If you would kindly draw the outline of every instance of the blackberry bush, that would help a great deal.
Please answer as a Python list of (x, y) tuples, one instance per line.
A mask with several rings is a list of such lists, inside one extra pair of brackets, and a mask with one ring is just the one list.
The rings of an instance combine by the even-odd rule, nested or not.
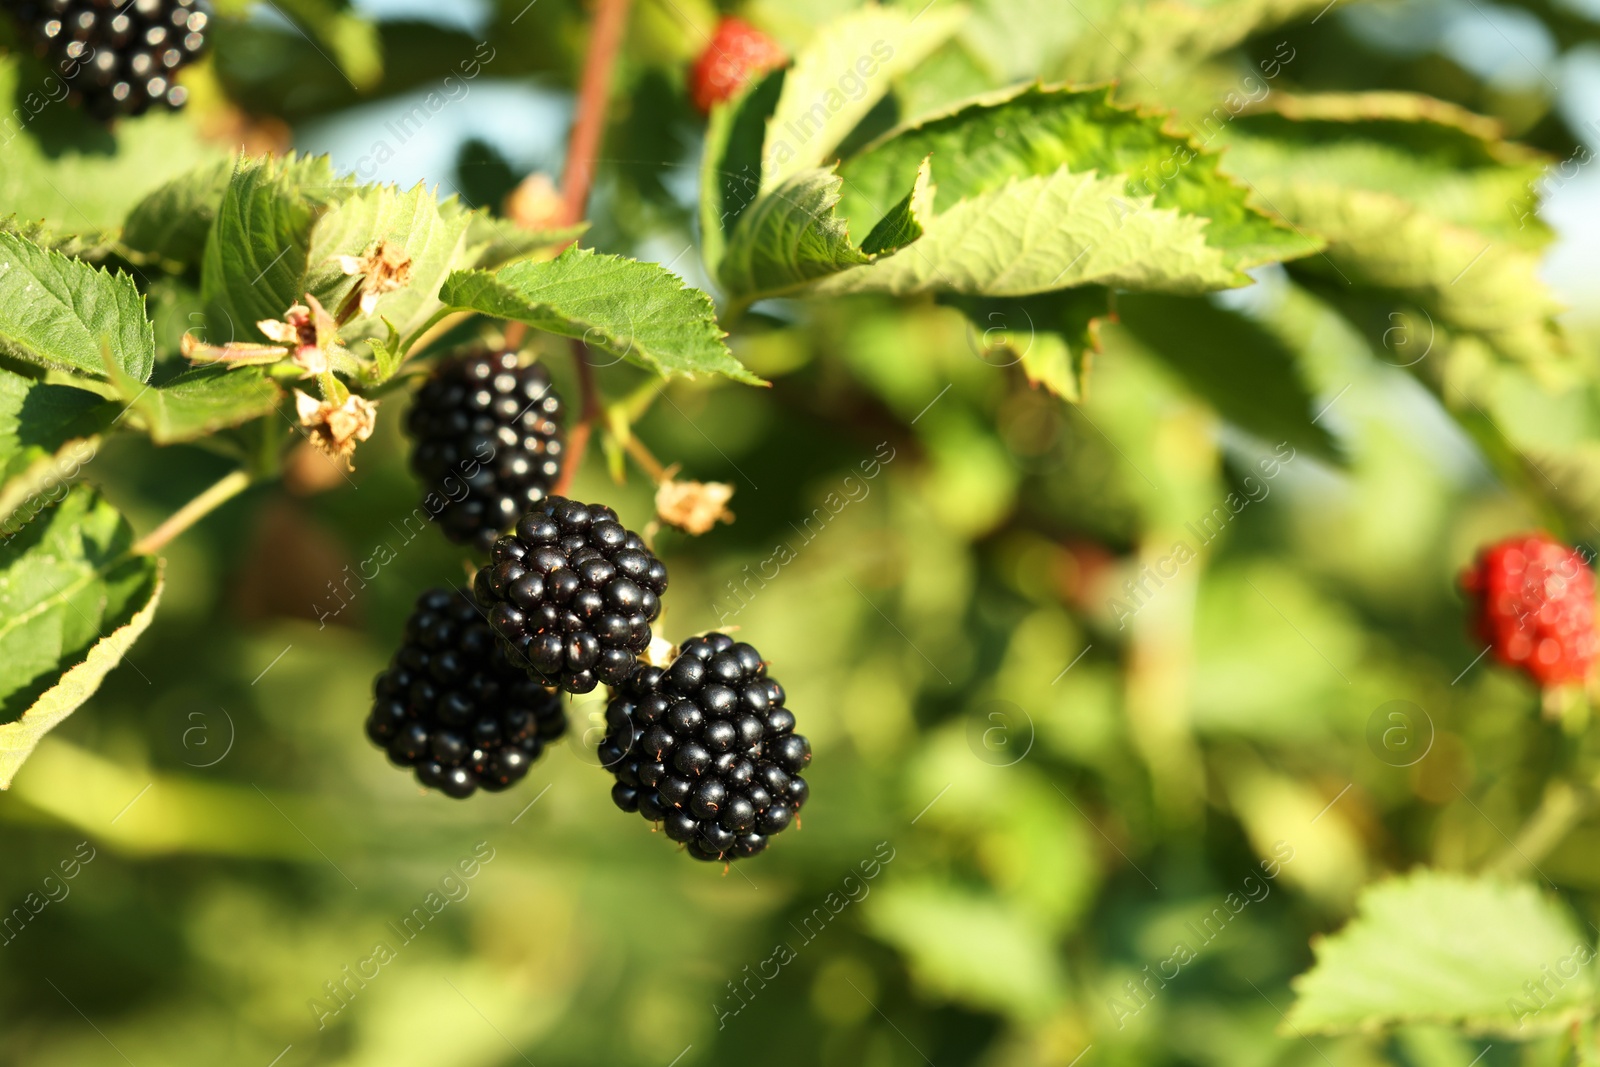
[(491, 562), (476, 575), (475, 591), (514, 663), (525, 665), (538, 679), (572, 693), (587, 693), (601, 683), (614, 686), (625, 682), (638, 666), (636, 656), (650, 645), (652, 622), (658, 617), (668, 580), (667, 570), (637, 534), (624, 528), (611, 508), (596, 504), (587, 505), (561, 497), (550, 497), (521, 518), (512, 533), (493, 542)]
[(475, 351), (444, 360), (419, 390), (408, 415), (407, 428), (413, 442), (410, 464), (430, 492), (444, 502), (438, 513), (439, 528), (451, 541), (487, 551), (499, 534), (511, 526), (528, 507), (544, 499), (559, 474), (563, 452), (562, 403), (543, 364), (520, 365), (516, 353), (508, 351)]
[(423, 594), (407, 622), (401, 647), (375, 684), (376, 701), (366, 724), (367, 735), (399, 766), (413, 768), (419, 782), (455, 798), (465, 798), (477, 790), (502, 791), (523, 778), (546, 744), (563, 734), (567, 724), (559, 696), (530, 679), (525, 672), (509, 663), (476, 605), (466, 594), (436, 588)]
[(1578, 551), (1541, 533), (1509, 538), (1482, 551), (1473, 567), (1465, 571), (1460, 581), (1472, 604), (1475, 631), (1501, 663), (1525, 671), (1544, 688), (1586, 679), (1597, 657), (1594, 575)]
[(718, 633), (687, 640), (667, 669), (645, 666), (617, 691), (607, 710), (607, 736), (600, 749), (601, 762), (617, 777), (612, 796), (617, 806), (663, 824), (669, 838), (687, 844), (690, 854), (701, 860), (746, 858), (765, 850), (768, 840), (791, 824), (810, 793), (801, 771), (810, 763), (811, 751), (805, 736), (794, 733), (795, 717), (785, 706), (784, 688), (767, 674), (766, 665), (754, 647)]
[(176, 73), (204, 52), (209, 15), (196, 0), (10, 0), (9, 4), (40, 56), (70, 86), (69, 95), (99, 120), (142, 114), (151, 108), (180, 109), (186, 101), (187, 91), (174, 80)]

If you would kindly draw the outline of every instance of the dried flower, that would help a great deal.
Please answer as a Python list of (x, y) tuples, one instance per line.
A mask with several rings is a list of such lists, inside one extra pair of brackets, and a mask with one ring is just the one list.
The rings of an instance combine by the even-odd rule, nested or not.
[(321, 374), (329, 369), (329, 349), (339, 345), (336, 323), (314, 296), (306, 294), (307, 305), (293, 305), (282, 320), (261, 320), (256, 327), (271, 340), (292, 347), (291, 358), (305, 373), (305, 377)]
[(724, 483), (705, 483), (694, 481), (675, 481), (669, 477), (658, 486), (655, 500), (657, 513), (664, 522), (695, 535), (706, 533), (719, 521), (732, 523), (735, 516), (725, 508), (734, 491), (734, 486)]
[(295, 389), (295, 402), (301, 425), (307, 429), (309, 438), (316, 447), (331, 458), (341, 462), (346, 470), (354, 470), (350, 458), (357, 444), (370, 438), (375, 427), (376, 404), (354, 394), (349, 395), (340, 405), (318, 400)]
[(363, 315), (372, 315), (380, 296), (403, 288), (409, 283), (412, 272), (412, 258), (403, 247), (380, 240), (362, 257), (338, 256), (343, 273), (350, 276), (361, 275), (359, 306)]

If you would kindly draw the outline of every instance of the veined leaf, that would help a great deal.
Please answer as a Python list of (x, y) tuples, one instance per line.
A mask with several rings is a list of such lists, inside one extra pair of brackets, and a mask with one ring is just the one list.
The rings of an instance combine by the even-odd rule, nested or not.
[(457, 213), (463, 215), (467, 220), (464, 246), (455, 262), (455, 269), (495, 269), (521, 259), (535, 258), (575, 241), (588, 229), (587, 222), (550, 230), (534, 231), (523, 229), (506, 219), (494, 216), (485, 208), (467, 209), (453, 196), (439, 202), (439, 214), (449, 223)]
[(1222, 417), (1260, 438), (1268, 446), (1285, 442), (1332, 462), (1338, 458), (1330, 434), (1313, 421), (1313, 394), (1297, 370), (1295, 354), (1277, 335), (1246, 317), (1202, 299), (1189, 299), (1153, 294), (1129, 294), (1118, 300), (1118, 320), (1152, 353), (1176, 373), (1190, 389), (1210, 403)]
[[(1368, 1031), (1403, 1022), (1455, 1023), (1473, 1031), (1519, 1036), (1559, 1029), (1594, 1011), (1593, 946), (1560, 905), (1532, 886), (1425, 870), (1370, 886), (1361, 894), (1357, 916), (1346, 927), (1316, 944), (1316, 964), (1294, 982), (1297, 999), (1283, 1027), (1285, 1034)], [(1543, 989), (1538, 999), (1529, 995), (1525, 982)], [(1558, 983), (1545, 980), (1551, 972), (1561, 976)]]
[(1324, 255), (1295, 264), (1294, 270), (1326, 279), (1333, 299), (1375, 299), (1420, 307), (1439, 328), (1481, 338), (1504, 358), (1534, 366), (1555, 366), (1565, 360), (1565, 344), (1553, 316), (1562, 309), (1539, 277), (1538, 251), (1548, 234), (1531, 214), (1538, 200), (1536, 154), (1496, 138), (1495, 124), (1449, 106), (1405, 93), (1285, 97), (1269, 113), (1241, 116), (1224, 129), (1230, 167), (1249, 179), (1263, 202), (1329, 243)]
[(809, 170), (796, 174), (761, 198), (742, 215), (720, 262), (720, 279), (733, 293), (769, 295), (786, 291), (872, 259), (851, 238), (846, 221), (836, 213), (842, 179), (830, 170)]
[[(13, 525), (8, 521), (17, 511), (40, 510), (62, 492), (95, 453), (96, 437), (115, 416), (118, 408), (96, 393), (65, 386), (40, 382), (0, 368), (0, 525), (0, 529)], [(24, 516), (18, 526), (32, 516)]]
[(420, 184), (405, 193), (387, 185), (364, 188), (347, 197), (321, 215), (312, 229), (305, 276), (299, 288), (317, 297), (330, 312), (338, 308), (362, 280), (343, 272), (340, 256), (361, 257), (381, 241), (404, 249), (411, 261), (409, 280), (403, 288), (378, 296), (373, 315), (355, 315), (339, 333), (348, 342), (387, 331), (381, 320), (387, 317), (401, 333), (408, 333), (438, 309), (437, 291), (460, 257), (470, 219), (464, 212), (441, 213), (435, 195)]
[(887, 134), (840, 167), (846, 182), (841, 212), (855, 227), (879, 219), (903, 194), (906, 179), (924, 159), (932, 159), (933, 211), (942, 214), (964, 201), (999, 191), (1017, 179), (1050, 175), (1061, 169), (1123, 183), (1119, 196), (1150, 201), (1156, 207), (1207, 220), (1204, 237), (1235, 270), (1315, 252), (1317, 245), (1249, 206), (1248, 189), (1219, 171), (1219, 157), (1203, 152), (1196, 143), (1167, 131), (1163, 116), (1114, 105), (1106, 88), (1078, 89), (1033, 85), (986, 95), (948, 112)]
[(768, 124), (763, 145), (760, 187), (763, 192), (777, 188), (797, 173), (820, 166), (888, 91), (897, 75), (912, 69), (952, 34), (966, 14), (964, 9), (941, 5), (919, 11), (870, 4), (826, 25), (795, 58), (782, 81), (782, 91)]
[(243, 341), (264, 340), (255, 325), (258, 321), (281, 319), (289, 307), (303, 300), (308, 248), (315, 220), (327, 205), (350, 195), (357, 187), (347, 178), (337, 178), (327, 157), (290, 157), (283, 159), (243, 160), (232, 175), (207, 244), (202, 271), (202, 295), (210, 312), (208, 336)]
[(1327, 0), (1099, 0), (1073, 0), (1083, 5), (1078, 11), (1083, 25), (1056, 65), (1057, 76), (1080, 82), (1118, 78), (1143, 89), (1145, 72), (1170, 72), (1175, 66), (1194, 65), (1234, 46), (1255, 32), (1301, 17), (1314, 15), (1327, 6)]
[(456, 272), (446, 281), (440, 297), (447, 306), (522, 322), (539, 329), (573, 338), (663, 376), (717, 373), (751, 384), (763, 384), (729, 353), (709, 298), (658, 265), (572, 248), (550, 261), (516, 263), (494, 274), (480, 271)]
[(144, 310), (144, 300), (130, 277), (98, 269), (58, 253), (39, 248), (16, 236), (0, 232), (0, 349), (21, 360), (95, 378), (106, 377), (105, 350), (121, 372), (141, 382), (148, 378), (154, 366), (154, 334)]
[(208, 367), (191, 370), (158, 387), (142, 388), (129, 398), (129, 416), (159, 445), (199, 439), (222, 429), (239, 425), (274, 411), (282, 394), (281, 389), (259, 366), (231, 368)]
[(123, 227), (123, 244), (128, 248), (168, 263), (184, 267), (200, 263), (211, 231), (229, 185), (236, 164), (232, 159), (223, 159), (171, 180), (143, 199), (134, 207)]
[(121, 515), (93, 490), (81, 486), (0, 544), (0, 721), (0, 787), (5, 787), (40, 738), (88, 698), (150, 621), (160, 586), (160, 564), (151, 557), (129, 555), (133, 533)]

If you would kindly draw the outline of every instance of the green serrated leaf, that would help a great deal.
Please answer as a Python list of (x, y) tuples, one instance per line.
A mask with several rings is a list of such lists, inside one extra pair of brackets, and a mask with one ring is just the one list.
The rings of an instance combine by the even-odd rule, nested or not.
[(1117, 78), (1131, 82), (1142, 79), (1144, 71), (1162, 71), (1165, 76), (1184, 65), (1195, 65), (1240, 43), (1253, 33), (1323, 10), (1328, 0), (1098, 0), (1073, 0), (1083, 5), (1079, 12), (1083, 21), (1055, 64), (1056, 76), (1084, 83)]
[(97, 378), (106, 377), (105, 351), (124, 374), (143, 383), (154, 367), (154, 333), (144, 311), (144, 299), (129, 276), (106, 272), (56, 252), (41, 249), (14, 235), (0, 233), (0, 350), (27, 362)]
[[(19, 510), (25, 513), (41, 509), (64, 491), (96, 451), (97, 437), (117, 414), (118, 408), (96, 393), (65, 386), (40, 382), (0, 368), (0, 522), (9, 526)], [(24, 513), (17, 526), (32, 516)]]
[(743, 213), (721, 259), (719, 279), (735, 294), (755, 296), (783, 293), (872, 259), (851, 239), (848, 224), (836, 211), (843, 179), (830, 170), (809, 170), (793, 175)]
[(963, 201), (999, 191), (1018, 179), (1050, 174), (1060, 168), (1125, 184), (1119, 196), (1207, 220), (1204, 238), (1234, 270), (1310, 254), (1318, 245), (1249, 206), (1247, 188), (1220, 172), (1219, 157), (1167, 129), (1164, 116), (1114, 105), (1107, 88), (1079, 89), (1033, 85), (983, 96), (947, 113), (885, 135), (840, 168), (847, 184), (840, 212), (858, 227), (883, 216), (885, 207), (899, 199), (907, 176), (931, 156), (934, 212), (947, 212)]
[(538, 231), (522, 229), (507, 219), (495, 216), (485, 208), (467, 210), (453, 195), (439, 203), (439, 213), (448, 223), (458, 214), (468, 219), (464, 244), (453, 265), (454, 269), (494, 269), (522, 259), (539, 258), (578, 239), (588, 228), (588, 223), (579, 223), (572, 226)]
[(592, 347), (664, 376), (716, 373), (751, 384), (764, 384), (729, 353), (709, 297), (658, 265), (573, 247), (551, 261), (515, 263), (495, 274), (480, 271), (456, 272), (446, 282), (440, 296), (447, 306), (520, 322), (551, 333), (579, 339)]
[(1272, 446), (1285, 441), (1333, 463), (1339, 460), (1332, 438), (1324, 428), (1312, 421), (1315, 411), (1313, 394), (1297, 368), (1295, 353), (1276, 334), (1243, 315), (1221, 308), (1207, 300), (1150, 294), (1127, 294), (1117, 301), (1119, 322), (1224, 418)]
[(767, 126), (762, 153), (760, 189), (764, 192), (783, 187), (789, 178), (822, 165), (845, 138), (889, 91), (896, 76), (912, 69), (954, 32), (966, 15), (965, 8), (945, 6), (915, 10), (872, 5), (858, 9), (826, 25), (795, 58), (782, 81), (782, 91)]
[(224, 158), (173, 179), (139, 202), (129, 215), (123, 229), (122, 242), (127, 248), (179, 268), (199, 264), (234, 170), (234, 160)]
[(133, 534), (125, 519), (93, 489), (78, 486), (20, 530), (0, 542), (0, 723), (0, 788), (5, 786), (42, 735), (88, 698), (147, 623), (160, 585), (158, 561), (150, 557), (129, 555)]
[(442, 214), (434, 194), (420, 184), (404, 193), (391, 186), (367, 187), (340, 201), (318, 219), (311, 233), (305, 276), (300, 288), (318, 298), (330, 311), (340, 307), (361, 281), (343, 272), (341, 257), (360, 257), (381, 242), (404, 249), (411, 262), (409, 279), (403, 288), (378, 296), (373, 315), (356, 314), (339, 332), (347, 343), (385, 331), (381, 318), (389, 318), (403, 334), (412, 331), (439, 308), (438, 290), (459, 260), (470, 219), (461, 213)]
[[(1367, 887), (1359, 898), (1357, 917), (1341, 930), (1315, 944), (1317, 963), (1294, 982), (1297, 997), (1283, 1028), (1285, 1035), (1371, 1031), (1396, 1023), (1433, 1022), (1460, 1025), (1472, 1031), (1521, 1036), (1558, 1029), (1594, 1012), (1593, 947), (1561, 906), (1531, 886), (1425, 870)], [(1535, 999), (1525, 982), (1543, 990)]]
[(328, 207), (354, 194), (359, 188), (351, 178), (336, 175), (327, 157), (291, 157), (241, 161), (231, 178), (208, 243), (202, 267), (202, 295), (208, 306), (208, 337), (247, 341), (264, 340), (256, 326), (259, 321), (281, 319), (289, 307), (303, 299), (311, 234), (316, 221)]
[(281, 388), (258, 366), (233, 368), (217, 367), (198, 368), (184, 373), (158, 387), (141, 388), (129, 396), (129, 418), (158, 444), (168, 444), (199, 439), (222, 429), (236, 426), (273, 412), (282, 396)]

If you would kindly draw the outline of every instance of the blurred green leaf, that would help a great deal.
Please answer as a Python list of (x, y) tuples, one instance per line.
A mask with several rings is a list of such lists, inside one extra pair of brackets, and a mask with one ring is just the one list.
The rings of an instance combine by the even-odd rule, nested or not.
[(1297, 356), (1277, 335), (1243, 315), (1219, 307), (1207, 300), (1150, 294), (1128, 294), (1117, 301), (1118, 320), (1224, 418), (1273, 447), (1284, 442), (1331, 462), (1340, 459), (1331, 435), (1314, 420), (1314, 399), (1297, 366)]
[(1283, 1033), (1339, 1033), (1413, 1022), (1455, 1023), (1474, 1031), (1516, 1035), (1560, 1029), (1594, 1012), (1593, 946), (1560, 906), (1541, 896), (1535, 886), (1422, 870), (1373, 885), (1361, 893), (1357, 916), (1345, 928), (1317, 944), (1317, 963), (1295, 981), (1296, 1001), (1285, 1022)]
[(138, 390), (128, 397), (130, 417), (159, 445), (195, 440), (274, 412), (283, 392), (260, 366), (235, 368), (211, 367), (193, 369), (157, 386)]
[(171, 180), (140, 201), (133, 209), (124, 225), (122, 240), (127, 247), (165, 262), (185, 267), (199, 264), (236, 164), (233, 159), (224, 159), (201, 167)]

